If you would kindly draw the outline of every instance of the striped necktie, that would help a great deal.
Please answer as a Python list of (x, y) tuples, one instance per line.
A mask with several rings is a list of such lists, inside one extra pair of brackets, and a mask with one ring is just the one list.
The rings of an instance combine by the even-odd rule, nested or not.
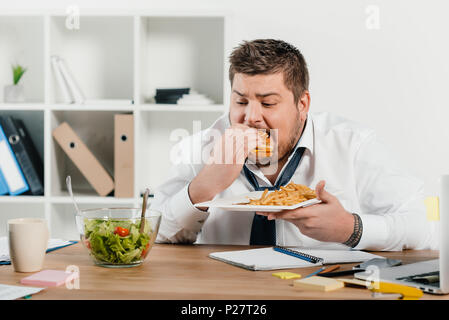
[[(250, 239), (250, 245), (276, 245), (276, 235), (275, 220), (268, 220), (267, 217), (255, 214), (253, 220)], [(254, 174), (244, 165), (243, 168), (246, 178), (253, 187), (255, 191), (259, 191), (267, 189), (271, 191), (280, 189), (280, 186), (284, 186), (288, 184), (290, 180), (297, 168), (304, 152), (305, 148), (303, 147), (298, 147), (295, 152), (295, 153), (287, 165), (281, 176), (273, 187), (260, 187)]]

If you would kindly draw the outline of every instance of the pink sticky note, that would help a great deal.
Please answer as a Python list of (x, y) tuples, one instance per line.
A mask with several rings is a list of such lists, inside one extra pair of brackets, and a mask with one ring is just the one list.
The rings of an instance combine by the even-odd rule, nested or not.
[(58, 286), (71, 281), (79, 277), (78, 272), (67, 272), (60, 270), (44, 270), (22, 279), (20, 283), (27, 285), (32, 285), (48, 287), (54, 286)]

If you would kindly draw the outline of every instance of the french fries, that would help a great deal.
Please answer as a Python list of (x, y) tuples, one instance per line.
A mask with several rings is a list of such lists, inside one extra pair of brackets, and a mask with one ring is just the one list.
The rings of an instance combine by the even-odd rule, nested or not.
[(292, 205), (315, 198), (316, 198), (316, 194), (314, 190), (311, 189), (304, 185), (292, 183), (290, 183), (284, 187), (282, 185), (279, 190), (274, 191), (268, 194), (268, 189), (265, 189), (260, 199), (250, 199), (250, 202), (246, 205), (273, 205), (288, 206)]

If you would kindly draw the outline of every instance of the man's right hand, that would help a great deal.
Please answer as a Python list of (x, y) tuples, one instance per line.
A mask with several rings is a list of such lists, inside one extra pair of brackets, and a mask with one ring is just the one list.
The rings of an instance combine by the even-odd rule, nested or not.
[[(219, 193), (223, 191), (227, 188), (238, 178), (250, 151), (256, 148), (259, 137), (257, 129), (240, 124), (236, 124), (228, 128), (218, 141), (214, 145), (208, 162), (191, 182), (188, 190), (191, 201), (194, 204), (211, 200)], [(208, 208), (200, 208), (204, 211)]]

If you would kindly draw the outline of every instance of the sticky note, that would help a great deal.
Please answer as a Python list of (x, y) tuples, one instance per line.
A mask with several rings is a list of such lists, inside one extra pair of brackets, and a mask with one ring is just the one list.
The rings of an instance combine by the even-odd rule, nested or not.
[(301, 278), (301, 275), (299, 274), (294, 273), (290, 272), (279, 272), (275, 273), (272, 273), (272, 275), (281, 279), (296, 279)]
[(313, 276), (311, 277), (302, 279), (294, 280), (293, 283), (294, 288), (299, 289), (317, 291), (332, 291), (344, 287), (344, 283), (340, 281), (330, 278), (323, 277), (317, 276)]
[(60, 270), (44, 270), (22, 279), (20, 283), (27, 285), (32, 285), (41, 286), (45, 287), (58, 286), (71, 281), (79, 277), (79, 274), (76, 272), (67, 272)]
[(436, 221), (440, 220), (439, 211), (439, 198), (437, 197), (427, 197), (424, 201), (426, 206), (427, 216), (427, 220), (432, 221)]

